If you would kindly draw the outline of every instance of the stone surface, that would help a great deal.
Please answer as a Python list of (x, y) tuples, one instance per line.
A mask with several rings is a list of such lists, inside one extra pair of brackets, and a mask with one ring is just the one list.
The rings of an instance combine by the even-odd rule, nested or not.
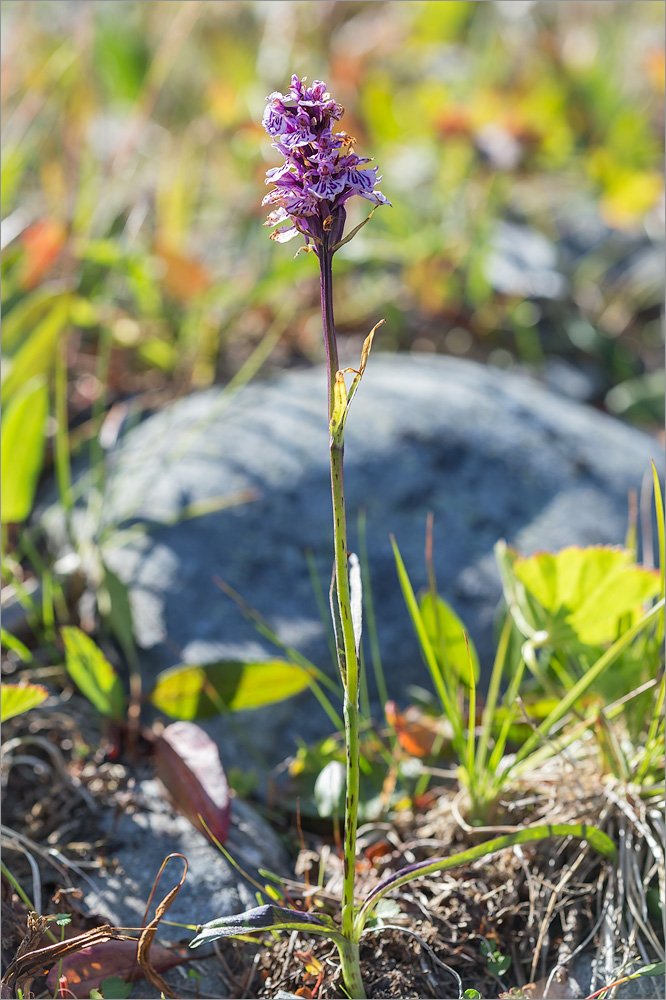
[[(452, 358), (373, 355), (351, 410), (346, 432), (346, 480), (350, 547), (356, 549), (358, 508), (367, 509), (369, 557), (379, 638), (391, 698), (405, 699), (409, 684), (429, 685), (397, 580), (389, 537), (394, 532), (415, 588), (425, 585), (424, 544), (427, 511), (435, 514), (435, 558), (440, 592), (455, 606), (477, 644), (486, 675), (493, 656), (493, 617), (501, 591), (492, 548), (500, 536), (526, 553), (573, 544), (622, 543), (626, 531), (628, 490), (638, 488), (653, 456), (661, 467), (659, 448), (651, 438), (596, 411), (557, 396), (530, 379)], [(331, 525), (324, 369), (286, 373), (269, 382), (251, 384), (228, 405), (219, 389), (193, 395), (152, 416), (128, 434), (112, 456), (104, 507), (106, 524), (127, 527), (142, 519), (170, 521), (188, 504), (250, 487), (257, 497), (251, 502), (172, 525), (155, 526), (131, 545), (108, 552), (111, 566), (129, 584), (146, 678), (179, 661), (204, 662), (228, 656), (246, 659), (275, 652), (212, 581), (216, 575), (227, 581), (267, 618), (280, 636), (335, 676), (304, 553), (311, 548), (326, 592), (332, 565)], [(296, 701), (206, 726), (223, 748), (223, 762), (228, 765), (237, 751), (239, 732), (274, 763), (294, 750), (294, 738), (313, 739), (331, 727), (307, 692)]]
[[(599, 990), (604, 984), (620, 977), (621, 973), (614, 974), (612, 970), (605, 975), (594, 974), (594, 961), (595, 957), (593, 953), (584, 953), (574, 959), (571, 965), (571, 974), (580, 984), (582, 988), (581, 997), (587, 997), (594, 991)], [(618, 987), (614, 995), (620, 1000), (663, 1000), (665, 993), (665, 985), (663, 976), (658, 977), (640, 977)], [(636, 969), (642, 964), (638, 961), (632, 968)]]
[[(95, 889), (88, 885), (84, 901), (89, 911), (99, 914), (116, 926), (141, 927), (145, 908), (162, 861), (170, 853), (182, 853), (188, 860), (188, 872), (185, 882), (171, 906), (166, 919), (185, 924), (199, 924), (256, 906), (255, 889), (202, 834), (168, 804), (158, 781), (145, 780), (139, 783), (134, 807), (123, 809), (115, 819), (111, 813), (103, 813), (100, 832), (107, 836), (109, 856), (119, 863), (117, 870), (94, 878)], [(286, 851), (268, 823), (247, 803), (235, 797), (232, 802), (230, 834), (224, 846), (243, 869), (256, 879), (259, 867), (284, 875), (289, 870)], [(149, 918), (154, 916), (155, 906), (178, 881), (182, 873), (182, 862), (175, 858), (168, 866), (156, 891)], [(173, 928), (176, 937), (186, 937), (189, 932)]]
[[(107, 834), (110, 856), (118, 862), (118, 869), (102, 877), (96, 876), (85, 888), (84, 902), (89, 911), (120, 927), (141, 927), (146, 905), (161, 863), (171, 853), (184, 854), (188, 862), (187, 878), (164, 919), (190, 925), (237, 913), (257, 905), (255, 890), (212, 844), (166, 802), (160, 782), (145, 779), (138, 784), (133, 810), (125, 808), (114, 818), (110, 812), (102, 813), (100, 833)], [(264, 868), (281, 875), (289, 874), (288, 855), (273, 830), (251, 806), (237, 798), (232, 800), (231, 827), (225, 846), (234, 859), (250, 875), (263, 883), (256, 869)], [(164, 978), (178, 996), (227, 997), (234, 994), (223, 967), (209, 948), (191, 951), (193, 960), (166, 972)], [(152, 919), (156, 906), (182, 876), (182, 861), (177, 858), (170, 861), (156, 890), (148, 919)], [(186, 943), (194, 934), (188, 930), (161, 923), (157, 933), (158, 941)], [(138, 1000), (152, 1000), (158, 996), (157, 989), (144, 979), (133, 986), (132, 996)], [(187, 977), (191, 969), (197, 980)]]

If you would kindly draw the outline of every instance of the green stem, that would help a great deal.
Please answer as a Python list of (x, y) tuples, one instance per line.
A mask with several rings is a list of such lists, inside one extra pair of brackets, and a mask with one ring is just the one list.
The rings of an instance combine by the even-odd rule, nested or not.
[[(352, 619), (347, 560), (347, 540), (343, 469), (344, 446), (342, 439), (334, 439), (332, 434), (330, 446), (330, 458), (333, 513), (336, 587), (345, 661), (339, 664), (345, 689), (344, 712), (346, 743), (346, 788), (343, 897), (342, 902), (342, 932), (350, 942), (354, 931), (354, 895), (357, 821), (359, 793), (359, 720), (358, 705), (359, 667)], [(339, 365), (333, 313), (332, 280), (332, 252), (324, 244), (319, 251), (322, 315), (327, 359), (329, 422), (333, 416), (334, 390)], [(345, 982), (353, 997), (363, 997), (357, 953), (355, 959), (347, 963), (354, 982), (349, 982), (345, 972)]]
[(351, 941), (345, 941), (344, 945), (338, 943), (338, 949), (345, 986), (351, 998), (355, 1000), (365, 1000), (366, 997), (359, 960), (359, 943)]
[(333, 394), (336, 376), (339, 366), (336, 336), (333, 313), (332, 253), (327, 246), (322, 246), (319, 252), (321, 299), (321, 306), (326, 354), (328, 381), (328, 413), (330, 421), (333, 410)]

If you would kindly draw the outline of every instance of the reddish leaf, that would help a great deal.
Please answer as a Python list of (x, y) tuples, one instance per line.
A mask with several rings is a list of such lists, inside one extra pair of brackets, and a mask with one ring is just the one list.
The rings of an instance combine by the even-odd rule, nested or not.
[(422, 713), (418, 708), (411, 706), (403, 714), (398, 710), (395, 702), (390, 701), (385, 704), (385, 714), (388, 724), (395, 729), (399, 744), (406, 753), (413, 757), (422, 758), (430, 755), (437, 741), (441, 739), (438, 721)]
[(26, 253), (21, 276), (21, 283), (24, 289), (33, 288), (40, 280), (43, 275), (56, 261), (67, 239), (67, 231), (64, 225), (56, 219), (46, 218), (31, 226), (23, 233), (22, 240)]
[(165, 271), (163, 279), (165, 290), (174, 298), (187, 302), (206, 291), (211, 283), (210, 273), (203, 263), (195, 258), (186, 256), (158, 242), (156, 252), (165, 265)]
[[(137, 961), (137, 941), (126, 941), (111, 940), (83, 949), (62, 959), (62, 975), (66, 976), (70, 997), (88, 998), (92, 989), (99, 989), (102, 980), (112, 975), (131, 982), (144, 976), (142, 970)], [(163, 972), (185, 961), (187, 957), (187, 949), (171, 950), (156, 946), (151, 949), (151, 963), (156, 970)], [(52, 996), (59, 985), (60, 962), (52, 967), (47, 976), (46, 985)]]
[(206, 835), (206, 831), (197, 816), (201, 815), (207, 826), (221, 844), (226, 840), (230, 823), (230, 800), (228, 784), (220, 759), (217, 745), (200, 727), (190, 722), (180, 721), (167, 726), (155, 744), (157, 774), (178, 808), (196, 828)]
[(374, 864), (385, 858), (392, 853), (393, 847), (387, 840), (382, 840), (369, 846), (365, 851), (365, 855), (370, 862)]

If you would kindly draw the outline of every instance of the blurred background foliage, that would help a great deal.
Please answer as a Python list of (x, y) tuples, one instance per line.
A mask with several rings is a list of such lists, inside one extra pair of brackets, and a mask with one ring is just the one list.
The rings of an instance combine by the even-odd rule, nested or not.
[[(393, 201), (337, 257), (337, 314), (344, 363), (357, 357), (360, 338), (384, 315), (379, 349), (451, 354), (527, 369), (561, 391), (653, 429), (663, 420), (664, 10), (663, 2), (513, 2), (395, 2), (135, 0), (8, 0), (2, 4), (2, 209), (3, 405), (24, 406), (50, 386), (53, 439), (67, 425), (73, 450), (89, 441), (98, 448), (113, 440), (120, 422), (186, 392), (235, 377), (323, 358), (315, 262), (269, 241), (261, 205), (265, 171), (281, 159), (260, 126), (266, 94), (287, 88), (290, 74), (323, 79), (346, 110), (343, 126), (381, 167), (383, 192)], [(365, 203), (350, 209), (350, 225), (365, 217)]]

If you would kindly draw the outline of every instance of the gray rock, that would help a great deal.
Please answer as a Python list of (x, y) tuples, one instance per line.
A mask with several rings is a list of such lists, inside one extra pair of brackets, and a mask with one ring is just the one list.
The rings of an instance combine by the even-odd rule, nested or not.
[[(601, 988), (604, 984), (620, 977), (624, 973), (611, 970), (605, 974), (598, 971), (595, 975), (595, 954), (587, 952), (575, 957), (571, 965), (571, 975), (580, 983), (582, 988), (581, 997), (589, 996), (592, 992)], [(657, 977), (640, 977), (618, 987), (614, 995), (618, 1000), (663, 1000), (665, 993), (664, 975)], [(632, 968), (637, 969), (644, 963), (637, 961)]]
[[(486, 676), (493, 658), (493, 616), (501, 591), (492, 548), (500, 536), (526, 553), (573, 544), (622, 543), (626, 531), (628, 490), (638, 488), (659, 448), (651, 438), (600, 413), (550, 393), (534, 381), (457, 359), (373, 355), (351, 411), (346, 436), (346, 482), (350, 547), (357, 548), (357, 513), (362, 506), (367, 510), (369, 560), (380, 643), (390, 695), (400, 701), (411, 683), (430, 687), (398, 585), (389, 537), (394, 532), (415, 589), (425, 585), (424, 546), (426, 513), (435, 514), (435, 560), (440, 591), (456, 608), (477, 644)], [(171, 521), (185, 505), (250, 488), (256, 491), (256, 500), (169, 526), (160, 525), (123, 548), (108, 551), (111, 567), (130, 585), (143, 669), (148, 679), (178, 661), (207, 662), (226, 656), (247, 659), (275, 652), (212, 581), (216, 575), (227, 581), (268, 619), (281, 638), (335, 675), (306, 564), (305, 549), (312, 549), (326, 591), (332, 564), (331, 524), (324, 369), (285, 373), (267, 383), (253, 383), (227, 406), (219, 389), (193, 395), (152, 416), (128, 434), (112, 456), (103, 515), (108, 525)], [(331, 727), (308, 693), (295, 701), (233, 720), (257, 750), (275, 762), (294, 750), (294, 738), (313, 739)], [(238, 747), (228, 721), (207, 726), (221, 745), (227, 766)]]
[[(110, 813), (104, 813), (101, 821), (103, 833), (107, 835), (110, 855), (119, 864), (115, 870), (93, 880), (96, 889), (89, 888), (83, 900), (89, 911), (99, 914), (116, 926), (133, 927), (141, 926), (146, 905), (156, 876), (164, 858), (173, 853), (183, 854), (189, 863), (187, 877), (165, 919), (189, 925), (207, 922), (217, 917), (234, 914), (257, 905), (255, 889), (206, 838), (168, 804), (158, 781), (152, 780), (139, 782), (134, 809), (124, 809), (115, 820)], [(232, 801), (231, 826), (225, 847), (238, 864), (257, 880), (257, 868), (263, 868), (284, 876), (288, 864), (286, 852), (273, 830), (250, 805), (235, 797)], [(179, 880), (182, 873), (182, 862), (175, 858), (168, 866), (156, 891), (149, 917), (153, 918), (156, 905)], [(173, 928), (174, 937), (187, 938), (189, 931)]]
[[(133, 810), (124, 809), (115, 820), (109, 812), (102, 813), (101, 832), (108, 836), (111, 855), (119, 865), (113, 872), (94, 879), (94, 890), (89, 884), (83, 900), (87, 908), (118, 927), (137, 927), (141, 925), (154, 880), (164, 858), (171, 853), (183, 854), (188, 860), (187, 878), (164, 919), (192, 926), (218, 917), (234, 914), (257, 905), (255, 890), (213, 845), (166, 802), (159, 781), (145, 780), (138, 784)], [(283, 876), (289, 870), (286, 852), (272, 829), (251, 806), (237, 798), (232, 800), (231, 827), (225, 846), (234, 859), (251, 877), (263, 882), (256, 869), (264, 868)], [(195, 995), (212, 1000), (233, 995), (233, 988), (223, 967), (208, 948), (191, 952), (193, 960), (166, 972), (163, 977), (179, 996)], [(155, 893), (148, 918), (153, 919), (156, 906), (182, 875), (182, 861), (176, 858), (169, 863)], [(163, 923), (158, 928), (158, 939), (168, 942), (186, 942), (193, 937), (193, 932)], [(142, 979), (133, 986), (132, 997), (150, 1000), (158, 996), (156, 988)], [(187, 977), (190, 970), (196, 974), (196, 980)]]

